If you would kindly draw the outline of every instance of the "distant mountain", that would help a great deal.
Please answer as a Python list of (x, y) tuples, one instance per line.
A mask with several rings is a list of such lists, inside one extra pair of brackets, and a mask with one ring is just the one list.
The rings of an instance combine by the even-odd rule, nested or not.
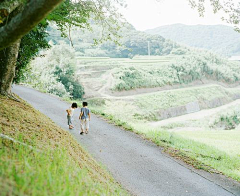
[(223, 25), (191, 25), (175, 24), (173, 25), (169, 25), (147, 30), (145, 32), (155, 35), (160, 35), (166, 38), (189, 46), (207, 49), (215, 52), (222, 55), (227, 56), (233, 56), (240, 55), (240, 33), (237, 32), (231, 27)]

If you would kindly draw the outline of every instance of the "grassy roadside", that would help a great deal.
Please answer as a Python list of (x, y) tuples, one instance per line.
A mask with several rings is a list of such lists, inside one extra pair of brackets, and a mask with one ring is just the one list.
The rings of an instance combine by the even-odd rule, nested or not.
[(48, 118), (34, 109), (23, 101), (19, 103), (0, 96), (0, 161), (0, 185), (1, 195), (128, 195), (100, 165), (85, 151), (69, 133), (63, 130), (56, 125)]
[(125, 129), (125, 130), (132, 131), (143, 136), (145, 138), (164, 148), (164, 151), (177, 158), (182, 160), (188, 164), (193, 166), (198, 169), (203, 169), (210, 172), (217, 173), (221, 173), (236, 180), (240, 182), (240, 156), (236, 154), (230, 154), (215, 147), (210, 144), (203, 143), (199, 141), (194, 141), (193, 139), (184, 137), (175, 133), (169, 132), (162, 129), (151, 129), (147, 126), (143, 124), (133, 123), (122, 120), (115, 116), (106, 112), (107, 111), (101, 111), (99, 107), (92, 107), (92, 112), (96, 114), (101, 116), (106, 119), (110, 122)]

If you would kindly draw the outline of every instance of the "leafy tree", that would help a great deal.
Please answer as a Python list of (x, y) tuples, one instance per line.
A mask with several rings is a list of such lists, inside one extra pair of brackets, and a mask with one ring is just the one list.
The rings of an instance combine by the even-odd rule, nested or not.
[(21, 39), (21, 42), (19, 50), (18, 55), (16, 66), (14, 81), (17, 82), (24, 79), (24, 73), (27, 66), (33, 57), (37, 56), (40, 50), (42, 49), (46, 49), (50, 47), (47, 40), (46, 39), (47, 35), (46, 28), (48, 25), (48, 23), (42, 23), (44, 22), (40, 23), (32, 30)]

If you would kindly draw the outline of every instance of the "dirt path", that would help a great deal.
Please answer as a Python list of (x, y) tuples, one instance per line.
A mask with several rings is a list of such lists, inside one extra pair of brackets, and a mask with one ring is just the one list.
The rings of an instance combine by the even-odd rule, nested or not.
[[(108, 123), (94, 115), (92, 117), (90, 131), (88, 135), (78, 135), (79, 124), (76, 124), (77, 129), (69, 131), (67, 128), (65, 109), (69, 107), (68, 103), (62, 101), (55, 97), (41, 93), (32, 89), (20, 86), (14, 86), (13, 91), (28, 102), (34, 107), (49, 117), (60, 126), (71, 133), (81, 145), (82, 145), (99, 161), (103, 163), (112, 174), (117, 181), (121, 183), (123, 187), (130, 191), (133, 195), (154, 196), (225, 196), (240, 195), (240, 184), (219, 175), (213, 175), (203, 171), (196, 170), (186, 165), (180, 161), (174, 159), (163, 153), (161, 149), (150, 142), (144, 140), (134, 133), (125, 131)], [(75, 111), (75, 118), (77, 118), (79, 111)], [(78, 123), (76, 119), (75, 123)]]

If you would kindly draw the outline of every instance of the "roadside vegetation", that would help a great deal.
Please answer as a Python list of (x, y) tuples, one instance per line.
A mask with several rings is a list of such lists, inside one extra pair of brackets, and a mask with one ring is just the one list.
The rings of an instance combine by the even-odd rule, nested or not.
[(48, 118), (33, 108), (23, 101), (19, 103), (2, 96), (0, 96), (0, 155), (1, 162), (0, 167), (1, 191), (1, 195), (127, 195), (106, 171), (84, 150), (70, 134), (57, 126)]

